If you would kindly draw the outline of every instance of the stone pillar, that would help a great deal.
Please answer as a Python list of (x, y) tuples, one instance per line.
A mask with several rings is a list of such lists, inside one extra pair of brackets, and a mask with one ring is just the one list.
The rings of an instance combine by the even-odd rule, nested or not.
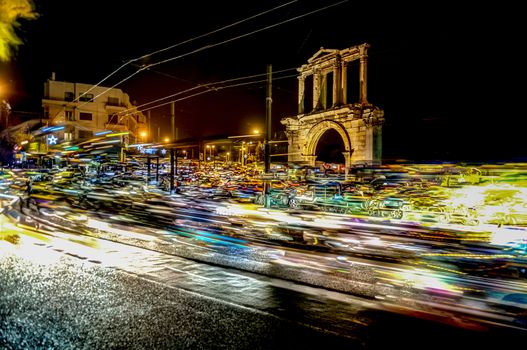
[(333, 68), (333, 107), (341, 105), (342, 101), (341, 92), (341, 74), (340, 70), (341, 66), (340, 61), (337, 60), (337, 61)]
[(344, 60), (341, 65), (341, 103), (343, 104), (347, 104), (347, 64)]
[(314, 167), (316, 163), (316, 160), (317, 156), (315, 155), (303, 155), (304, 159), (308, 162), (309, 166)]
[(302, 75), (298, 77), (298, 114), (304, 114), (304, 110), (305, 92), (305, 76)]
[(319, 110), (321, 106), (320, 104), (321, 90), (321, 75), (319, 71), (315, 71), (313, 75), (313, 110)]
[(375, 146), (374, 137), (374, 126), (370, 125), (366, 125), (365, 128), (366, 128), (365, 135), (365, 141), (364, 158), (368, 163), (369, 164), (373, 164), (374, 158), (374, 144)]
[(351, 167), (351, 152), (349, 151), (343, 151), (342, 153), (344, 157), (345, 163), (345, 180), (347, 180), (350, 167)]
[(367, 103), (367, 50), (367, 46), (360, 46), (360, 72), (359, 76), (360, 80), (360, 98), (359, 102), (362, 103)]
[(322, 74), (321, 84), (320, 101), (320, 105), (322, 110), (326, 110), (327, 108), (327, 73), (323, 73), (325, 74)]

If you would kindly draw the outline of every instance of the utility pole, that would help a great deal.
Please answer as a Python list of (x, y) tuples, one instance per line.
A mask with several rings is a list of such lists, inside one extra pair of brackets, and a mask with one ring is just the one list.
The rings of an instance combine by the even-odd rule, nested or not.
[(172, 102), (171, 105), (171, 120), (172, 142), (174, 142), (177, 140), (175, 124), (175, 102)]
[(147, 128), (148, 126), (147, 135), (147, 140), (151, 141), (149, 142), (153, 141), (153, 138), (151, 126), (151, 112), (149, 109), (147, 112)]
[(266, 109), (266, 131), (264, 145), (264, 150), (265, 172), (267, 175), (270, 171), (270, 156), (271, 122), (271, 116), (272, 94), (272, 65), (268, 63), (267, 68), (267, 86)]
[[(272, 65), (268, 63), (267, 68), (267, 86), (266, 109), (266, 131), (264, 145), (264, 167), (266, 175), (270, 173), (270, 157), (271, 125), (271, 115), (272, 93)], [(269, 193), (270, 191), (270, 185), (268, 181), (264, 179), (264, 202), (266, 208), (270, 208), (271, 200)]]
[(175, 170), (175, 152), (174, 148), (171, 148), (170, 151), (170, 194), (174, 194), (175, 190), (174, 182)]

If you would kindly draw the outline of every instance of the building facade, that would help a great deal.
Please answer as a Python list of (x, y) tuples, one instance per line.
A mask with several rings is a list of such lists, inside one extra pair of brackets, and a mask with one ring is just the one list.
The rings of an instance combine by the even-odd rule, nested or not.
[(135, 143), (143, 141), (140, 135), (147, 132), (147, 123), (146, 118), (130, 101), (130, 97), (120, 89), (97, 86), (88, 84), (56, 81), (54, 75), (44, 83), (44, 96), (42, 102), (44, 113), (44, 118), (48, 120), (50, 126), (65, 126), (62, 130), (55, 132), (58, 143), (65, 141), (74, 142), (90, 138), (100, 132), (108, 131), (129, 133), (124, 139), (124, 143)]

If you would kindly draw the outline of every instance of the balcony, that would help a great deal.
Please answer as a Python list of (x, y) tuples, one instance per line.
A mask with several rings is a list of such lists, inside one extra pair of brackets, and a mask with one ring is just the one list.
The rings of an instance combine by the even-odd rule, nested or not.
[(120, 103), (112, 104), (108, 102), (105, 105), (105, 107), (108, 113), (112, 113), (119, 112), (126, 110), (127, 108), (124, 104)]
[(105, 123), (105, 128), (109, 130), (118, 131), (127, 131), (129, 130), (126, 124), (121, 122), (122, 123)]

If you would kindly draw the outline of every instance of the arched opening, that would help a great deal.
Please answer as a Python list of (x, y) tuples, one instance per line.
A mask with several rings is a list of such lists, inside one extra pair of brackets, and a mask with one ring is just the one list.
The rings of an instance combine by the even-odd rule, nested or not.
[(337, 130), (330, 128), (321, 136), (317, 144), (315, 153), (317, 156), (316, 160), (327, 163), (344, 164), (345, 162), (344, 156), (342, 153), (345, 149), (344, 143), (341, 136)]

